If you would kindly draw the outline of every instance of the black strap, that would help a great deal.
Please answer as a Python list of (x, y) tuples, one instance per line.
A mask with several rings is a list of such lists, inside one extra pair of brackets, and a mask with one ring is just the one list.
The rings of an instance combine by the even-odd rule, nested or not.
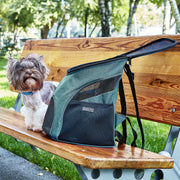
[(119, 131), (115, 131), (115, 135), (116, 139), (115, 140), (121, 144), (124, 144), (125, 143), (124, 138)]
[[(126, 102), (124, 90), (122, 79), (121, 79), (119, 83), (119, 91), (121, 106), (121, 114), (125, 115), (126, 116)], [(124, 121), (122, 123), (123, 133), (123, 137), (120, 132), (116, 131), (116, 134), (115, 134), (117, 137), (118, 138), (117, 141), (122, 144), (122, 143), (126, 143), (127, 137), (127, 130), (126, 121)], [(134, 139), (131, 145), (136, 147), (137, 134), (133, 127), (132, 126), (132, 125), (129, 118), (127, 116), (126, 119), (127, 120), (128, 120), (129, 123), (133, 133)]]
[(135, 106), (137, 119), (141, 134), (142, 138), (142, 149), (144, 149), (144, 144), (145, 142), (143, 129), (141, 121), (139, 114), (139, 112), (137, 100), (135, 88), (134, 81), (134, 77), (132, 76), (134, 76), (130, 69), (129, 65), (127, 63), (125, 66), (125, 73), (127, 74), (130, 84), (133, 96)]
[(129, 123), (133, 133), (134, 139), (132, 143), (131, 142), (131, 146), (137, 147), (136, 142), (137, 138), (137, 134), (133, 127), (129, 118), (128, 116), (126, 119), (126, 121), (127, 119)]
[[(126, 117), (126, 103), (124, 91), (122, 79), (122, 77), (119, 83), (119, 93), (121, 105), (121, 114), (125, 115)], [(123, 132), (123, 136), (121, 135), (122, 136), (118, 137), (119, 139), (123, 137), (124, 140), (124, 143), (126, 143), (127, 135), (126, 121), (123, 121), (122, 124)]]

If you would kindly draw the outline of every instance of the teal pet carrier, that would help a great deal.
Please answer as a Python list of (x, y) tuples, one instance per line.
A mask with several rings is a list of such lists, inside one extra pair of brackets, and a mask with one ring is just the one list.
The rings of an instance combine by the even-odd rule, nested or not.
[[(142, 138), (142, 149), (144, 146), (144, 135), (142, 126), (139, 115), (138, 106), (133, 79), (133, 73), (131, 73), (129, 64), (133, 58), (166, 50), (176, 45), (176, 41), (167, 38), (163, 38), (154, 41), (127, 53), (111, 58), (104, 60), (80, 65), (72, 68), (67, 71), (67, 74), (59, 84), (50, 102), (43, 124), (43, 129), (48, 136), (57, 141), (76, 144), (105, 147), (111, 147), (115, 145), (115, 139), (122, 143), (126, 143), (126, 121), (130, 122), (126, 115), (126, 102), (123, 88), (122, 77), (123, 69), (128, 77), (130, 82), (136, 110), (137, 118)], [(121, 114), (116, 114), (116, 104), (118, 92), (121, 100)], [(115, 129), (121, 122), (123, 126), (123, 131), (122, 135)], [(131, 126), (134, 137), (133, 146), (136, 146), (137, 135), (132, 126)]]

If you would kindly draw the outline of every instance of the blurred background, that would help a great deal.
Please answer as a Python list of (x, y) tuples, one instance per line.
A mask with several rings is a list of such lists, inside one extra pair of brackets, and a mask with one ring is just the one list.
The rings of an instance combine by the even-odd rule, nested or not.
[(180, 5), (180, 0), (0, 0), (0, 55), (11, 55), (21, 50), (26, 39), (67, 38), (96, 37), (139, 36), (148, 35), (171, 34), (176, 34), (180, 32), (180, 17), (179, 13)]

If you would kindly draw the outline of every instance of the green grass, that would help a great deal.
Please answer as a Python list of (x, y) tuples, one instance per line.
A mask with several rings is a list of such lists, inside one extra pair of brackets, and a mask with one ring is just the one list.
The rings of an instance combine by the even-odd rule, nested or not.
[[(142, 120), (143, 127), (145, 138), (145, 147), (144, 149), (154, 152), (158, 153), (161, 151), (163, 151), (165, 145), (169, 130), (170, 130), (170, 126), (165, 124), (144, 120)], [(141, 135), (138, 124), (136, 118), (131, 117), (130, 119), (134, 129), (135, 129), (138, 134), (137, 145), (139, 147), (141, 147)], [(127, 129), (128, 133), (127, 140), (127, 144), (131, 144), (133, 140), (132, 130), (131, 129), (128, 123), (127, 124)], [(121, 127), (118, 127), (120, 132), (122, 132), (122, 131)]]
[(8, 108), (12, 107), (15, 101), (17, 95), (18, 94), (10, 91), (9, 90), (9, 84), (6, 77), (6, 72), (4, 67), (6, 66), (7, 62), (6, 58), (2, 58), (1, 56), (0, 61), (0, 106), (7, 108)]
[[(54, 155), (49, 153), (42, 150), (32, 150), (31, 145), (21, 142), (17, 141), (13, 138), (2, 133), (0, 133), (0, 146), (38, 165), (43, 169), (51, 172), (57, 175), (65, 180), (79, 180), (81, 179), (78, 174), (73, 164), (72, 163)], [(145, 149), (157, 153), (163, 150), (170, 127), (169, 125), (161, 124), (160, 123), (143, 120), (142, 122), (145, 134)], [(6, 77), (6, 72), (4, 68), (8, 59), (0, 57), (0, 106), (7, 108), (13, 107), (17, 94), (9, 90), (9, 84)], [(132, 123), (134, 127), (138, 133), (138, 139), (137, 141), (138, 147), (141, 147), (141, 137), (137, 123), (135, 118), (131, 118)], [(133, 137), (131, 133), (130, 127), (128, 125), (128, 135), (127, 144), (131, 144)]]

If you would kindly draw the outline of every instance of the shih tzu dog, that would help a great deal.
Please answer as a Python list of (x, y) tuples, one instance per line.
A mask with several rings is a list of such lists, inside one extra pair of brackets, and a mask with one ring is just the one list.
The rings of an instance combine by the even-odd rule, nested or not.
[(6, 67), (7, 71), (7, 77), (9, 81), (13, 88), (21, 93), (22, 102), (24, 106), (21, 108), (21, 112), (24, 116), (25, 118), (25, 122), (27, 129), (32, 130), (37, 132), (41, 132), (42, 130), (42, 126), (45, 114), (47, 110), (48, 104), (52, 95), (56, 88), (57, 84), (50, 81), (44, 81), (49, 73), (49, 71), (44, 62), (44, 57), (36, 54), (30, 54), (25, 57), (20, 59), (20, 61), (18, 61), (12, 58), (8, 58), (8, 62)]

